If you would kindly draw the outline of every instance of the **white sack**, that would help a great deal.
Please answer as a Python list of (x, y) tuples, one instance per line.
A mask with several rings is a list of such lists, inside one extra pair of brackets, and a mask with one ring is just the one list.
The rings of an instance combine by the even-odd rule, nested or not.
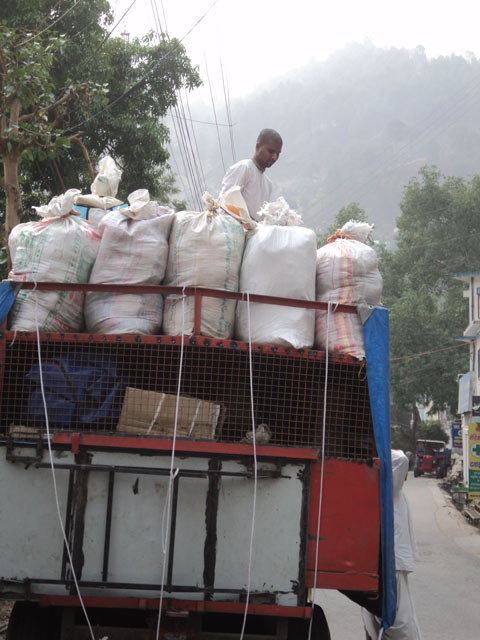
[[(201, 212), (180, 212), (175, 214), (170, 237), (168, 262), (164, 284), (170, 286), (197, 286), (221, 289), (229, 291), (238, 291), (240, 266), (245, 242), (245, 235), (242, 225), (231, 216), (218, 209), (217, 204), (208, 194), (204, 194), (203, 198), (209, 210)], [(202, 316), (201, 335), (219, 338), (232, 338), (235, 312), (235, 300), (208, 298), (204, 297), (202, 301)], [(192, 297), (166, 296), (163, 318), (163, 333), (170, 335), (177, 335), (186, 334), (193, 334), (194, 303)]]
[(298, 226), (303, 225), (303, 220), (300, 214), (296, 211), (290, 208), (288, 204), (283, 197), (279, 197), (276, 201), (267, 203), (265, 203), (258, 213), (258, 215), (262, 223), (271, 225), (290, 226)]
[[(240, 290), (252, 294), (267, 295), (315, 301), (316, 236), (312, 230), (296, 226), (283, 226), (259, 224), (256, 232), (249, 237), (245, 250), (240, 274)], [(311, 310), (258, 303), (250, 303), (250, 338), (253, 343), (266, 343), (297, 348), (311, 348), (314, 340), (315, 310)], [(248, 322), (248, 302), (239, 302), (237, 308), (236, 337), (243, 341), (249, 341)]]
[(74, 205), (87, 208), (86, 218), (93, 226), (97, 228), (101, 220), (105, 215), (106, 213), (123, 204), (122, 201), (110, 196), (101, 196), (93, 194), (80, 194), (74, 198)]
[(110, 156), (106, 156), (99, 161), (98, 166), (98, 172), (91, 186), (91, 192), (96, 195), (103, 196), (108, 196), (115, 197), (117, 193), (120, 180), (122, 175), (122, 171), (117, 166), (114, 160)]
[[(11, 280), (26, 281), (70, 283), (87, 283), (99, 248), (100, 236), (88, 223), (70, 212), (72, 208), (74, 197), (80, 192), (74, 188), (60, 196), (54, 197), (46, 206), (34, 207), (43, 220), (20, 224), (14, 227), (8, 240), (12, 263), (12, 269), (8, 276)], [(10, 326), (11, 330), (32, 331), (36, 330), (35, 313), (37, 318), (39, 329), (43, 331), (68, 332), (79, 331), (83, 326), (83, 293), (64, 291), (60, 292), (20, 291), (10, 315)]]
[[(173, 218), (173, 211), (167, 207), (160, 206), (154, 201), (150, 201), (148, 190), (139, 190), (128, 195), (130, 206), (106, 214), (100, 222), (99, 231), (102, 236), (98, 256), (91, 274), (90, 283), (145, 285), (160, 285), (164, 277), (168, 253), (168, 239)], [(125, 294), (89, 292), (86, 297), (85, 306), (85, 321), (89, 332), (102, 334), (121, 333), (154, 334), (160, 332), (163, 307), (163, 299), (161, 294)]]
[[(347, 229), (351, 238), (340, 237), (317, 250), (316, 283), (316, 301), (353, 305), (366, 304), (377, 306), (380, 301), (382, 289), (382, 278), (377, 266), (378, 258), (374, 249), (352, 237), (367, 237), (371, 229), (370, 225), (349, 221), (341, 230)], [(327, 311), (316, 311), (315, 345), (324, 350), (327, 346), (327, 327), (328, 329), (328, 350), (346, 353), (358, 358), (365, 358), (362, 323), (358, 314), (331, 311), (329, 317)]]

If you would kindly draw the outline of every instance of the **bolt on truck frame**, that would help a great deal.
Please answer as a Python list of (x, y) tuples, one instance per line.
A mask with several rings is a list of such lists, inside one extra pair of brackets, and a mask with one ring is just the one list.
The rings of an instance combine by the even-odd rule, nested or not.
[[(81, 333), (11, 332), (3, 325), (0, 338), (1, 431), (0, 436), (0, 598), (15, 600), (7, 638), (11, 640), (155, 639), (224, 640), (243, 637), (247, 640), (304, 640), (330, 637), (317, 607), (312, 608), (312, 589), (336, 589), (383, 616), (385, 626), (392, 622), (395, 606), (388, 400), (388, 314), (382, 309), (339, 306), (330, 312), (362, 312), (367, 359), (363, 362), (345, 355), (200, 336), (202, 300), (205, 296), (240, 299), (242, 294), (197, 288), (35, 284), (37, 290), (83, 290), (194, 295), (194, 335), (96, 335)], [(277, 304), (326, 309), (326, 304), (250, 295), (251, 304)], [(256, 426), (268, 424), (264, 441), (252, 442), (253, 418)], [(21, 283), (24, 289), (33, 289), (33, 283)]]

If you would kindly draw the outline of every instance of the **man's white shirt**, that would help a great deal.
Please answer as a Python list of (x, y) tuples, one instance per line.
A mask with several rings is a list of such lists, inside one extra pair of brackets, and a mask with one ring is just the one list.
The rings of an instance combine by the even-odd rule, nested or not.
[(255, 220), (259, 220), (258, 212), (266, 202), (271, 201), (272, 187), (272, 182), (265, 174), (258, 169), (252, 159), (246, 159), (238, 162), (230, 167), (227, 171), (222, 181), (222, 188), (220, 194), (221, 196), (229, 189), (234, 186), (240, 186), (242, 195), (247, 206), (250, 217)]

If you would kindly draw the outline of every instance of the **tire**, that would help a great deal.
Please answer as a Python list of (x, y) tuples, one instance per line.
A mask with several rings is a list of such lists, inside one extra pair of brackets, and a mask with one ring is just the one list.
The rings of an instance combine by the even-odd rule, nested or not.
[(9, 623), (6, 634), (6, 640), (58, 640), (60, 636), (60, 613), (58, 609), (51, 607), (40, 607), (38, 603), (30, 602), (19, 602), (15, 603), (10, 616)]
[[(328, 624), (323, 610), (320, 606), (316, 605), (313, 608), (313, 616), (311, 640), (331, 640)], [(292, 618), (289, 620), (288, 633), (288, 640), (308, 640), (309, 634), (310, 620), (308, 620), (297, 618)]]

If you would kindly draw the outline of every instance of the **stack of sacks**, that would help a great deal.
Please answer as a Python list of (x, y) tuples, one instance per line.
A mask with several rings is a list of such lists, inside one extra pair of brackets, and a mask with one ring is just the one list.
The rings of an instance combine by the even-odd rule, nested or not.
[[(128, 196), (129, 207), (106, 213), (100, 222), (99, 231), (102, 236), (98, 256), (90, 277), (90, 283), (141, 285), (160, 285), (164, 277), (168, 253), (168, 240), (174, 212), (167, 207), (159, 206), (157, 202), (151, 200), (147, 189), (139, 189)], [(154, 334), (160, 332), (163, 306), (162, 294), (125, 294), (89, 292), (86, 297), (85, 306), (85, 319), (88, 332), (104, 334), (121, 333)]]
[(91, 185), (91, 193), (89, 194), (76, 196), (74, 202), (74, 209), (80, 213), (82, 217), (88, 220), (93, 226), (97, 227), (105, 214), (111, 210), (116, 209), (124, 203), (116, 198), (116, 196), (122, 172), (117, 166), (114, 161), (110, 156), (106, 156), (99, 161), (98, 168), (98, 173)]
[[(382, 291), (382, 278), (377, 266), (378, 258), (374, 249), (365, 244), (373, 226), (366, 223), (350, 220), (330, 238), (328, 244), (318, 249), (316, 272), (316, 301), (353, 305), (368, 304), (376, 307), (379, 303)], [(340, 351), (360, 359), (365, 357), (362, 324), (359, 314), (333, 312), (333, 308), (329, 315), (327, 311), (317, 311), (315, 329), (315, 345), (323, 350), (328, 346), (328, 351)]]
[[(81, 192), (76, 189), (71, 189), (64, 194), (53, 198), (48, 205), (34, 208), (42, 220), (17, 225), (10, 234), (8, 242), (12, 263), (12, 269), (8, 276), (10, 280), (23, 281), (70, 283), (87, 283), (99, 248), (100, 236), (92, 226), (72, 211), (74, 197)], [(70, 332), (79, 331), (83, 326), (83, 293), (66, 291), (56, 292), (20, 291), (10, 316), (10, 326), (11, 330), (34, 331), (37, 325), (41, 331)]]
[[(170, 237), (168, 263), (164, 284), (168, 286), (195, 286), (222, 289), (229, 291), (238, 291), (239, 273), (245, 240), (245, 234), (241, 223), (236, 221), (233, 217), (220, 209), (218, 203), (207, 193), (202, 197), (207, 209), (202, 212), (176, 212)], [(232, 338), (236, 304), (234, 300), (211, 298), (204, 297), (202, 301), (202, 314), (201, 335), (219, 338)], [(187, 297), (170, 295), (166, 296), (163, 318), (163, 332), (170, 335), (193, 334), (194, 302), (192, 295)]]
[[(314, 231), (299, 226), (302, 222), (301, 217), (291, 210), (282, 197), (276, 202), (266, 204), (259, 213), (262, 220), (247, 241), (240, 274), (240, 290), (252, 294), (266, 295), (315, 301), (315, 289), (316, 236)], [(239, 302), (237, 308), (236, 337), (241, 340), (285, 346), (289, 346), (299, 349), (313, 347), (314, 338), (315, 310), (256, 303)], [(250, 333), (248, 325), (248, 311), (250, 307)]]

